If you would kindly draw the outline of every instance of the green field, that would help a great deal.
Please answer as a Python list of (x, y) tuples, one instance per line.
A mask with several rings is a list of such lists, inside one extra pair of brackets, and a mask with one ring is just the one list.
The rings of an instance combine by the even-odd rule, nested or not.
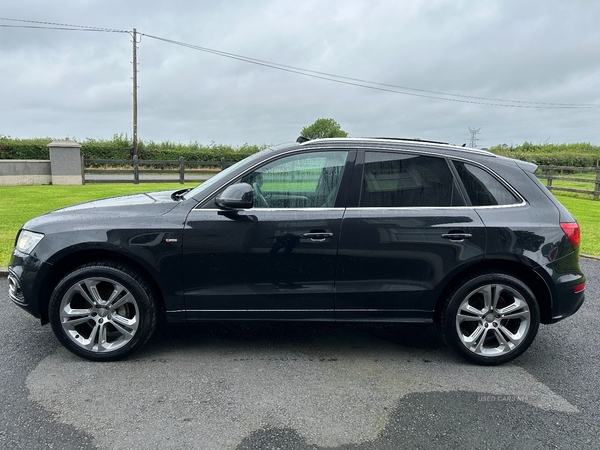
[[(28, 220), (43, 213), (68, 205), (95, 199), (141, 192), (164, 190), (175, 190), (184, 187), (192, 187), (196, 184), (192, 183), (183, 186), (177, 183), (151, 184), (141, 184), (137, 185), (129, 184), (89, 184), (81, 186), (0, 186), (0, 256), (0, 267), (4, 267), (8, 264), (13, 247), (16, 234), (22, 225)], [(571, 196), (557, 194), (557, 198), (573, 213), (581, 225), (582, 229), (582, 242), (581, 249), (582, 253), (600, 256), (600, 202)]]

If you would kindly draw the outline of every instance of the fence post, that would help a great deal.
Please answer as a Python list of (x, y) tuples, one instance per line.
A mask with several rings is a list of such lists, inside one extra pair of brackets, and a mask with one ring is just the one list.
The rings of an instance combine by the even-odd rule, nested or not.
[(598, 200), (600, 196), (598, 193), (600, 190), (600, 168), (597, 167), (596, 170), (596, 175), (594, 191), (595, 191), (593, 195), (594, 200)]
[(139, 184), (139, 170), (138, 155), (134, 155), (133, 158), (134, 181), (134, 184)]
[(81, 159), (81, 167), (82, 181), (82, 185), (85, 185), (85, 170), (84, 155), (82, 154), (80, 155)]
[(547, 186), (549, 189), (552, 185), (552, 180), (554, 173), (554, 169), (552, 168), (550, 168), (548, 172), (547, 185)]
[(225, 159), (223, 156), (220, 161), (220, 169), (221, 171), (224, 170), (225, 163)]
[(179, 182), (180, 184), (184, 184), (185, 183), (184, 176), (185, 167), (184, 164), (184, 158), (185, 157), (181, 156), (179, 158)]

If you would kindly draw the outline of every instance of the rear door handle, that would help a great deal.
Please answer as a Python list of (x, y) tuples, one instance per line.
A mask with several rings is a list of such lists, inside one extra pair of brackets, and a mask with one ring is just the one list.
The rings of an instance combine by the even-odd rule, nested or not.
[(442, 234), (442, 238), (448, 239), (452, 241), (461, 241), (465, 239), (469, 239), (472, 238), (472, 234), (468, 233), (448, 233), (446, 234)]
[(313, 241), (323, 241), (328, 238), (332, 238), (333, 234), (332, 232), (324, 232), (326, 231), (320, 232), (311, 232), (313, 231), (302, 234), (302, 238), (307, 238), (312, 240)]

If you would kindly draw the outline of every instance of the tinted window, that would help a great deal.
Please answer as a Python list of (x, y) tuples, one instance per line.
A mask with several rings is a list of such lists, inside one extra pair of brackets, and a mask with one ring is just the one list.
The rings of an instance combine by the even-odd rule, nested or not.
[(457, 189), (451, 172), (445, 160), (441, 158), (394, 153), (374, 152), (366, 152), (365, 159), (360, 207), (413, 207), (436, 206), (454, 206), (464, 204)]
[(254, 190), (254, 208), (296, 208), (319, 207), (333, 207), (341, 181), (348, 152), (344, 151), (306, 153), (285, 157), (268, 164), (243, 177), (242, 181), (251, 184)]
[(467, 193), (473, 206), (481, 206), (506, 205), (513, 204), (521, 202), (511, 191), (492, 175), (486, 171), (472, 164), (454, 161), (454, 164), (460, 176)]

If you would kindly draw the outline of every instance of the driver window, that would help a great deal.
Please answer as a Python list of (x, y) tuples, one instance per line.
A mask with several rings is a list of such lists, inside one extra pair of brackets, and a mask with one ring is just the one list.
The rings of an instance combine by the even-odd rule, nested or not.
[(254, 191), (254, 208), (326, 208), (334, 206), (341, 181), (348, 151), (332, 151), (330, 152), (316, 152), (299, 154), (282, 158), (272, 162), (244, 176), (241, 181), (250, 184)]

